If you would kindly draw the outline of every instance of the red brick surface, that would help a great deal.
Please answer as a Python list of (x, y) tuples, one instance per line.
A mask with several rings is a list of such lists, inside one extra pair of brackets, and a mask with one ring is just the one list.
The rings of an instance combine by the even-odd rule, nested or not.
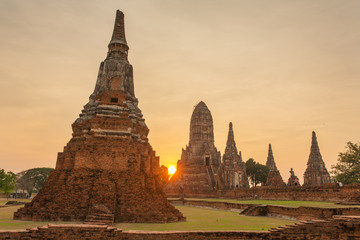
[(173, 222), (180, 221), (185, 219), (179, 211), (169, 204), (164, 194), (161, 179), (162, 170), (159, 165), (159, 160), (148, 141), (147, 135), (149, 131), (142, 116), (141, 110), (137, 106), (139, 101), (135, 98), (132, 68), (127, 59), (127, 48), (124, 29), (124, 15), (118, 10), (113, 36), (109, 45), (109, 51), (106, 59), (101, 63), (95, 88), (78, 119), (72, 124), (73, 134), (72, 138), (64, 148), (63, 152), (59, 153), (55, 169), (49, 177), (45, 185), (33, 200), (14, 214), (14, 219), (39, 221), (43, 220), (48, 221), (81, 221), (95, 219), (104, 214), (116, 222)]
[[(184, 191), (182, 196), (190, 198), (191, 197), (199, 198), (210, 197), (230, 198), (248, 200), (254, 199), (275, 200), (288, 200), (311, 201), (347, 202), (356, 203), (360, 204), (360, 184), (346, 185), (340, 188), (337, 184), (326, 184), (319, 186), (303, 186), (267, 187), (267, 186), (245, 189), (240, 189), (216, 191), (200, 191), (196, 192), (192, 191)], [(166, 189), (167, 197), (180, 197), (178, 191), (170, 189)]]

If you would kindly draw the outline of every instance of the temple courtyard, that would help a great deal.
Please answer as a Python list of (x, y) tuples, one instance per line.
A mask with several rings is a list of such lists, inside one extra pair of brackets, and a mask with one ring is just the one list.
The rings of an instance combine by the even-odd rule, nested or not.
[[(240, 210), (232, 209), (220, 209), (216, 206), (211, 207), (205, 206), (196, 206), (193, 204), (178, 205), (178, 199), (172, 198), (168, 200), (177, 206), (175, 207), (182, 212), (187, 217), (187, 221), (183, 222), (161, 224), (145, 223), (116, 223), (112, 226), (126, 231), (130, 230), (153, 231), (182, 231), (237, 230), (268, 231), (267, 230), (287, 225), (292, 225), (300, 221), (294, 217), (279, 216), (275, 217), (271, 216), (247, 216), (239, 214)], [(264, 200), (243, 200), (229, 199), (209, 198), (205, 199), (195, 198), (189, 198), (184, 201), (193, 202), (224, 203), (231, 203), (249, 205), (258, 205), (281, 206), (289, 208), (307, 207), (320, 209), (339, 208), (351, 208), (360, 209), (360, 205), (346, 205), (336, 204), (332, 202), (298, 201)], [(49, 224), (81, 224), (81, 222), (53, 222), (22, 221), (13, 219), (13, 214), (24, 205), (8, 206), (5, 205), (10, 199), (1, 198), (0, 201), (0, 230), (28, 229), (43, 226)], [(21, 199), (20, 202), (30, 202), (30, 200), (25, 200)]]

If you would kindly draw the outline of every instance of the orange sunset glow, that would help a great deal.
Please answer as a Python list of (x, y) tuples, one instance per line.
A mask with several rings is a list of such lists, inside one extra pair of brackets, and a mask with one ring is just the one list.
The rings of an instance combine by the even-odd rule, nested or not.
[(62, 151), (72, 134), (71, 125), (79, 114), (94, 88), (100, 63), (106, 56), (107, 47), (113, 27), (115, 9), (121, 9), (125, 15), (126, 37), (130, 47), (128, 58), (133, 67), (135, 91), (146, 124), (150, 130), (149, 142), (160, 158), (160, 165), (169, 166), (169, 174), (175, 174), (176, 164), (189, 141), (190, 118), (195, 105), (201, 101), (205, 102), (213, 117), (215, 146), (223, 155), (225, 148), (229, 123), (233, 123), (237, 149), (242, 152), (243, 162), (251, 158), (265, 165), (269, 143), (271, 143), (276, 164), (284, 179), (288, 179), (290, 167), (302, 179), (310, 151), (311, 132), (315, 130), (322, 156), (329, 172), (348, 141), (359, 142), (360, 136), (359, 120), (360, 64), (360, 1), (314, 0), (297, 1), (281, 0), (267, 1), (255, 0), (193, 1), (187, 0), (177, 1), (145, 0), (125, 1), (121, 0), (95, 1), (1, 0), (0, 5), (0, 108), (0, 166), (6, 170), (16, 172), (37, 167), (55, 167), (57, 153)]

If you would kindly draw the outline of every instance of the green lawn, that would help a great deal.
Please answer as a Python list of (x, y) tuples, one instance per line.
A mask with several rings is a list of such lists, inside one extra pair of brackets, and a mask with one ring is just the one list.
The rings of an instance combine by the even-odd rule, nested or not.
[[(147, 224), (125, 223), (118, 223), (113, 226), (126, 230), (162, 231), (171, 230), (183, 231), (192, 230), (266, 230), (273, 227), (284, 226), (282, 225), (292, 224), (297, 221), (265, 217), (253, 217), (241, 216), (237, 213), (228, 211), (216, 210), (184, 206), (176, 206), (187, 218), (186, 222), (162, 224)], [(0, 208), (0, 230), (22, 229), (26, 229), (45, 225), (49, 223), (73, 224), (76, 222), (38, 222), (13, 220), (13, 213), (22, 206), (15, 206), (11, 207), (4, 207)]]
[[(267, 230), (276, 227), (295, 223), (296, 221), (277, 218), (263, 217), (256, 217), (242, 216), (235, 212), (185, 206), (176, 206), (187, 218), (186, 222), (162, 224), (146, 224), (124, 223), (118, 223), (113, 226), (126, 230), (163, 231), (165, 231), (211, 230)], [(329, 202), (299, 201), (283, 201), (261, 200), (251, 200), (247, 201), (230, 199), (223, 199), (208, 198), (204, 199), (187, 199), (190, 200), (195, 200), (216, 201), (252, 204), (258, 204), (279, 205), (295, 207), (301, 206), (322, 207), (350, 207), (345, 205), (342, 206)], [(24, 229), (47, 225), (49, 222), (37, 222), (13, 220), (13, 213), (22, 206), (14, 206), (10, 207), (0, 207), (0, 230), (9, 229)], [(0, 199), (0, 205), (3, 205), (9, 200), (5, 199)], [(50, 222), (52, 223), (64, 223), (71, 224), (75, 222)], [(26, 200), (18, 199), (18, 201), (30, 201)]]
[(299, 206), (310, 207), (331, 208), (355, 207), (360, 207), (360, 205), (344, 205), (336, 204), (332, 202), (327, 202), (305, 201), (297, 201), (275, 200), (240, 200), (232, 199), (210, 198), (206, 198), (202, 199), (196, 198), (187, 198), (184, 200), (194, 200), (213, 201), (224, 202), (250, 204), (258, 204), (273, 205), (277, 205), (293, 207), (301, 207)]
[(113, 225), (124, 230), (133, 230), (156, 231), (170, 231), (174, 230), (178, 231), (199, 230), (262, 230), (266, 231), (270, 228), (292, 224), (298, 221), (266, 217), (254, 217), (242, 216), (235, 212), (209, 209), (184, 206), (176, 206), (187, 218), (186, 222), (159, 224), (121, 223)]
[(0, 207), (0, 230), (24, 229), (32, 228), (47, 225), (48, 223), (59, 224), (73, 224), (76, 222), (39, 222), (27, 221), (13, 220), (13, 213), (18, 209), (24, 205), (19, 205), (21, 206), (4, 207)]

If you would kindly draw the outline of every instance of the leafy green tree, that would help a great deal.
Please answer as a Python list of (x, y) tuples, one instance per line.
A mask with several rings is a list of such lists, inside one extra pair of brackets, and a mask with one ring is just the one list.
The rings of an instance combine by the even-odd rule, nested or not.
[(332, 170), (331, 173), (335, 176), (336, 180), (345, 184), (349, 184), (360, 183), (360, 144), (355, 144), (351, 142), (347, 142), (346, 148), (345, 152), (339, 153), (336, 165), (331, 166)]
[(10, 171), (6, 173), (4, 169), (0, 169), (0, 191), (2, 192), (8, 197), (9, 195), (15, 188), (16, 177), (15, 174)]
[(44, 185), (50, 173), (50, 172), (54, 170), (53, 168), (34, 168), (32, 169), (26, 170), (21, 172), (17, 174), (17, 179), (16, 184), (17, 188), (28, 191), (29, 197), (31, 197), (32, 192), (36, 192), (40, 190)]
[(268, 167), (257, 162), (255, 162), (253, 158), (250, 158), (246, 163), (246, 171), (248, 178), (249, 176), (250, 181), (254, 187), (260, 183), (261, 183), (265, 184), (266, 182), (269, 171), (269, 169)]

